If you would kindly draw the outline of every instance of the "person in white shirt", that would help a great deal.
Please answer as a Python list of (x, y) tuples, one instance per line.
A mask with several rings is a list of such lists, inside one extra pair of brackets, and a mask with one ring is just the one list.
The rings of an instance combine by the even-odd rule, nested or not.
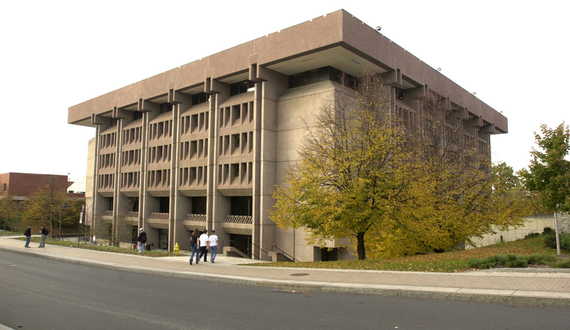
[(215, 258), (216, 258), (218, 246), (218, 237), (215, 233), (215, 230), (212, 230), (212, 235), (210, 235), (208, 239), (209, 243), (209, 248), (211, 256), (210, 259), (211, 259), (211, 263), (214, 263)]
[(199, 238), (200, 250), (199, 258), (197, 259), (201, 259), (203, 255), (204, 257), (204, 262), (207, 262), (207, 255), (209, 247), (209, 242), (207, 233), (209, 232), (206, 230), (204, 230), (204, 231)]

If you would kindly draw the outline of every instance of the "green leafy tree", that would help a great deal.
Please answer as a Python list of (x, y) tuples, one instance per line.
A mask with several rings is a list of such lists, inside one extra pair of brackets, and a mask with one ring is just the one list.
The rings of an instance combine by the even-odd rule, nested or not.
[(520, 173), (524, 181), (526, 189), (531, 192), (540, 206), (545, 209), (555, 213), (555, 227), (557, 252), (560, 256), (560, 246), (558, 226), (558, 212), (570, 212), (570, 161), (566, 159), (570, 150), (570, 134), (568, 126), (564, 126), (564, 122), (557, 127), (552, 129), (545, 125), (541, 125), (542, 136), (535, 132), (535, 140), (540, 150), (533, 149), (531, 152), (532, 158), (528, 169), (521, 170)]
[[(13, 206), (17, 203), (13, 201), (13, 197), (8, 193), (2, 193), (0, 196), (0, 219), (2, 223), (2, 229), (10, 228), (11, 223), (11, 219), (15, 213), (15, 207)], [(8, 227), (6, 226), (8, 223)]]
[(391, 96), (389, 87), (383, 85), (379, 77), (375, 75), (370, 75), (358, 80), (356, 91), (346, 88), (337, 91), (335, 99), (323, 105), (312, 126), (307, 125), (308, 135), (299, 151), (299, 161), (288, 170), (284, 184), (278, 186), (273, 196), (276, 200), (276, 206), (269, 216), (281, 227), (306, 228), (311, 235), (310, 242), (323, 245), (326, 240), (349, 237), (361, 260), (366, 258), (365, 235), (371, 228), (380, 229), (384, 220), (389, 216), (392, 205), (402, 190), (406, 180), (400, 167), (395, 165), (402, 163), (406, 155), (402, 148), (404, 136), (391, 113)]
[(541, 126), (542, 136), (535, 132), (535, 141), (540, 150), (533, 149), (531, 152), (532, 159), (528, 169), (521, 170), (520, 174), (523, 179), (526, 189), (532, 192), (536, 192), (536, 198), (538, 203), (547, 210), (555, 212), (570, 212), (570, 162), (567, 158), (570, 151), (570, 135), (569, 128), (562, 123), (557, 127), (552, 129), (545, 125)]
[[(23, 220), (38, 227), (42, 224), (49, 224), (50, 232), (53, 238), (54, 232), (54, 223), (59, 224), (60, 206), (66, 204), (68, 198), (65, 190), (66, 189), (58, 186), (53, 178), (47, 180), (47, 182), (36, 191), (31, 194), (26, 202), (26, 207), (23, 213)], [(68, 212), (67, 206), (61, 208), (63, 218), (63, 212)]]
[(492, 196), (495, 210), (495, 216), (501, 218), (512, 218), (517, 219), (532, 215), (534, 213), (540, 212), (540, 208), (533, 202), (531, 197), (524, 188), (522, 180), (514, 171), (512, 167), (503, 162), (493, 165), (492, 169), (493, 187), (493, 191)]

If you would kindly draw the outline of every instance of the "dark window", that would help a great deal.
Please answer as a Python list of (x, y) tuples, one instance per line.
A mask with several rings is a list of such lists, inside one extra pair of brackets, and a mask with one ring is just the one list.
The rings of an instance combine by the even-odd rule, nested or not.
[(255, 87), (255, 83), (251, 81), (246, 80), (241, 82), (235, 83), (230, 85), (230, 96), (231, 96), (247, 92), (249, 88)]
[(400, 88), (395, 88), (395, 95), (396, 99), (400, 100), (404, 100), (404, 90)]
[(139, 198), (137, 197), (135, 198), (129, 198), (130, 207), (132, 212), (138, 212), (139, 210)]
[(252, 197), (250, 196), (239, 196), (237, 197), (232, 197), (231, 200), (231, 215), (240, 215), (251, 216), (252, 214)]
[(299, 87), (319, 82), (326, 81), (333, 81), (339, 83), (343, 83), (343, 79), (346, 86), (350, 88), (355, 88), (355, 78), (352, 76), (332, 67), (329, 66), (321, 68), (312, 70), (296, 74), (289, 76), (289, 88)]
[(160, 106), (160, 113), (165, 113), (173, 110), (173, 105), (168, 103), (162, 103)]
[(133, 120), (139, 119), (143, 117), (142, 116), (143, 113), (139, 111), (134, 111), (133, 114)]
[(230, 234), (230, 246), (237, 248), (237, 249), (251, 257), (251, 250), (252, 236), (248, 235), (247, 235)]
[(209, 94), (203, 93), (204, 92), (192, 95), (192, 105), (195, 105), (203, 103), (208, 102), (209, 96)]
[(160, 249), (167, 250), (168, 248), (168, 230), (166, 229), (159, 229), (158, 232), (158, 243), (157, 248)]
[(170, 200), (169, 197), (160, 197), (159, 200), (159, 213), (169, 213)]
[(206, 214), (206, 201), (207, 201), (206, 197), (192, 197), (192, 214)]

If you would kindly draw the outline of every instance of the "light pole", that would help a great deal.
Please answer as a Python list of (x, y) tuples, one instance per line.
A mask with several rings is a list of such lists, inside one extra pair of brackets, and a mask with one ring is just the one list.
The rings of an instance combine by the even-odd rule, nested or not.
[(58, 240), (61, 240), (61, 231), (62, 215), (62, 207), (67, 207), (67, 204), (60, 204), (60, 218), (59, 225)]

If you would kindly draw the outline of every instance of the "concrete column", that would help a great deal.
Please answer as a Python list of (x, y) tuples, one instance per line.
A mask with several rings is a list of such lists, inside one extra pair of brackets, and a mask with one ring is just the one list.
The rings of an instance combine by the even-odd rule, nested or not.
[(159, 114), (160, 108), (158, 104), (157, 104), (140, 99), (139, 101), (137, 110), (143, 113), (142, 124), (141, 169), (141, 181), (139, 203), (140, 203), (139, 214), (139, 228), (144, 228), (149, 242), (158, 242), (158, 230), (151, 230), (151, 228), (148, 224), (148, 219), (152, 210), (159, 208), (159, 201), (155, 198), (149, 195), (147, 190), (148, 186), (148, 172), (147, 172), (149, 156), (149, 152), (148, 148), (149, 142), (149, 122)]
[(171, 169), (170, 202), (170, 213), (171, 223), (169, 232), (170, 252), (174, 249), (176, 242), (189, 241), (190, 234), (187, 229), (183, 226), (182, 222), (191, 210), (191, 203), (187, 202), (187, 198), (181, 194), (178, 188), (180, 181), (180, 131), (180, 120), (182, 113), (192, 106), (192, 97), (189, 95), (171, 90), (169, 93), (169, 102), (174, 105), (173, 112), (173, 131), (172, 148)]

